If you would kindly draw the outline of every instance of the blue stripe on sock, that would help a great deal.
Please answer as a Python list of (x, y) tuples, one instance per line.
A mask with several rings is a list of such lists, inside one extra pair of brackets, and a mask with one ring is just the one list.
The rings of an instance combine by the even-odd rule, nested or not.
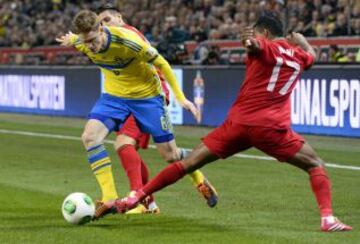
[(94, 169), (93, 168), (93, 172), (95, 172), (102, 168), (107, 166), (111, 166), (111, 162), (110, 162), (103, 164)]
[(95, 146), (88, 149), (87, 148), (87, 152), (89, 152), (97, 149), (101, 147), (102, 146), (104, 145), (102, 144)]
[(102, 151), (99, 153), (93, 156), (89, 157), (88, 158), (89, 163), (91, 164), (96, 162), (106, 157), (108, 157), (108, 154), (106, 150), (105, 150), (103, 151)]

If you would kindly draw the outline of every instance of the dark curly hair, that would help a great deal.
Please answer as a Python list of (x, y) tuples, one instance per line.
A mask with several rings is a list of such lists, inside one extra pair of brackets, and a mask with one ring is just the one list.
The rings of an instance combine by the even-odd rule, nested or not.
[(280, 37), (284, 36), (283, 25), (279, 18), (272, 14), (266, 14), (259, 17), (254, 26), (254, 28), (261, 30), (267, 29), (273, 36)]

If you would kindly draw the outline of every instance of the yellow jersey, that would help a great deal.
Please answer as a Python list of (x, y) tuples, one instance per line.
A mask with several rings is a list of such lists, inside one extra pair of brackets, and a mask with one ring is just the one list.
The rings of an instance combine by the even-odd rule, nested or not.
[(105, 92), (111, 95), (126, 98), (147, 98), (156, 96), (162, 93), (161, 84), (154, 65), (158, 67), (164, 75), (178, 100), (181, 101), (186, 98), (179, 88), (175, 76), (166, 60), (162, 56), (158, 54), (157, 50), (150, 45), (133, 32), (125, 28), (119, 27), (103, 27), (107, 37), (107, 42), (104, 49), (97, 53), (93, 53), (83, 44), (78, 36), (74, 35), (71, 40), (76, 49), (88, 56), (93, 63), (99, 66), (104, 75), (104, 88)]

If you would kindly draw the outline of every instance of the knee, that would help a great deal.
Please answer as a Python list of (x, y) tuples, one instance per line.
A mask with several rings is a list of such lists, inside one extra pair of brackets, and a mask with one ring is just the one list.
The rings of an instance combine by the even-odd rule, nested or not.
[(316, 155), (314, 154), (312, 155), (307, 155), (306, 159), (307, 163), (307, 170), (312, 169), (310, 168), (320, 167), (324, 167), (324, 163), (322, 159)]
[(94, 146), (95, 146), (101, 143), (101, 142), (96, 134), (90, 131), (84, 131), (81, 137), (83, 143), (86, 148), (88, 148)]
[(120, 141), (116, 140), (114, 143), (114, 147), (115, 151), (117, 151), (125, 146), (126, 144)]
[(313, 154), (308, 156), (309, 157), (308, 161), (317, 166), (323, 166), (324, 164), (321, 158), (316, 155), (317, 154)]
[(118, 135), (114, 143), (114, 147), (116, 151), (122, 148), (127, 145), (137, 146), (135, 145), (137, 144), (136, 141), (134, 139), (128, 136), (121, 134), (122, 135)]

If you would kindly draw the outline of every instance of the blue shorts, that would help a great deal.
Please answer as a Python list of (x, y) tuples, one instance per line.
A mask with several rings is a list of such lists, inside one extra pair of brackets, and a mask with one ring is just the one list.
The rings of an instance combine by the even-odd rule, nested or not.
[(97, 101), (90, 113), (88, 117), (90, 119), (95, 119), (101, 121), (109, 130), (109, 132), (114, 131), (118, 131), (122, 126), (131, 113), (135, 118), (138, 125), (142, 132), (151, 134), (155, 143), (169, 142), (174, 139), (172, 126), (167, 109), (166, 103), (164, 97), (160, 95), (152, 98), (140, 99), (130, 99), (118, 97), (107, 94), (103, 94)]

